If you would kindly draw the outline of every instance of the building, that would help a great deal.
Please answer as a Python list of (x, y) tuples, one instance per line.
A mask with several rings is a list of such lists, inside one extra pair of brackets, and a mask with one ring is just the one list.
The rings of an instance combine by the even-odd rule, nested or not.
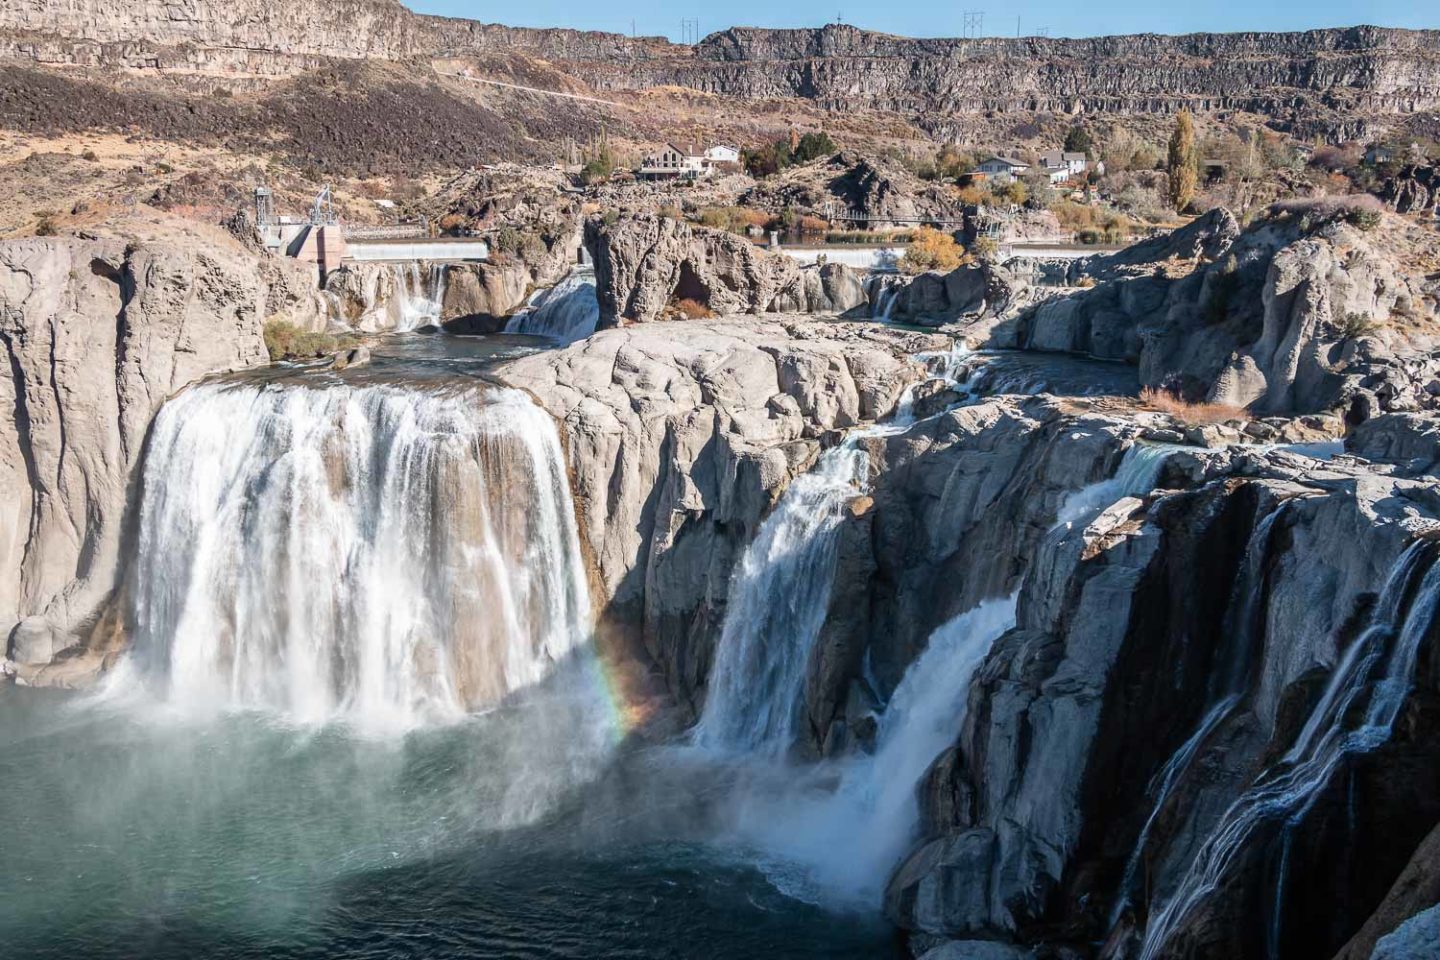
[(1018, 178), (1030, 170), (1030, 165), (1023, 161), (1010, 157), (994, 156), (980, 163), (970, 175), (985, 178), (991, 178), (1002, 182)]
[(713, 171), (713, 162), (708, 160), (704, 154), (689, 144), (667, 143), (658, 151), (645, 157), (638, 172), (639, 177), (651, 179), (683, 178), (692, 179), (708, 176)]
[(1049, 176), (1052, 183), (1059, 183), (1083, 175), (1088, 167), (1087, 156), (1082, 152), (1052, 150), (1041, 154), (1039, 165)]
[(714, 145), (704, 151), (703, 157), (710, 165), (723, 164), (738, 164), (740, 160), (740, 152), (738, 148), (725, 145)]

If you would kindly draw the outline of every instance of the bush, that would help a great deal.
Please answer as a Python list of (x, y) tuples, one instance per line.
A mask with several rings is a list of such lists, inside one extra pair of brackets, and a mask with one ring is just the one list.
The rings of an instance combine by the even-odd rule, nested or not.
[(801, 137), (798, 144), (793, 151), (793, 162), (799, 164), (807, 163), (812, 160), (831, 155), (837, 152), (837, 146), (824, 131), (807, 133)]
[(58, 230), (50, 214), (46, 214), (41, 216), (36, 225), (34, 232), (35, 236), (53, 236), (57, 234)]
[(282, 320), (271, 320), (264, 325), (263, 332), (264, 341), (271, 360), (276, 361), (284, 359), (307, 359), (323, 356), (354, 345), (358, 339), (347, 335), (334, 335), (321, 332), (303, 331), (290, 322)]
[(899, 262), (899, 269), (906, 274), (915, 275), (930, 271), (948, 272), (957, 268), (966, 261), (965, 251), (951, 235), (930, 227), (921, 227), (915, 231), (910, 244)]
[(91, 149), (87, 149), (81, 153), (81, 158), (90, 162), (97, 162), (99, 158), (95, 151)]
[(612, 152), (607, 144), (602, 146), (593, 154), (587, 156), (580, 172), (580, 180), (587, 185), (591, 185), (608, 179), (614, 172), (616, 163)]
[(1379, 325), (1366, 315), (1358, 312), (1347, 312), (1341, 320), (1336, 325), (1336, 331), (1340, 338), (1344, 340), (1355, 339), (1373, 335), (1379, 330)]

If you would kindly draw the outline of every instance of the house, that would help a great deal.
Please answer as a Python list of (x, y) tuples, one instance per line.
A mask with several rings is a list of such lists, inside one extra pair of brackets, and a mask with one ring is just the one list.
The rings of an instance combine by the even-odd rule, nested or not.
[(1390, 162), (1393, 158), (1393, 151), (1387, 146), (1380, 144), (1371, 144), (1366, 149), (1364, 156), (1364, 161), (1366, 165), (1373, 166)]
[(986, 178), (993, 178), (1002, 182), (1017, 178), (1030, 170), (1029, 164), (1015, 158), (1002, 156), (994, 156), (980, 163), (971, 175)]
[(731, 164), (738, 164), (740, 160), (740, 152), (738, 148), (726, 145), (714, 145), (704, 151), (703, 158), (711, 165), (726, 163)]
[(1088, 166), (1087, 156), (1082, 152), (1051, 150), (1040, 155), (1040, 166), (1049, 176), (1052, 183), (1060, 183), (1084, 174)]
[[(714, 162), (707, 157), (708, 151), (703, 152), (688, 144), (673, 143), (667, 143), (658, 151), (645, 157), (638, 172), (639, 177), (653, 179), (679, 178), (694, 179), (708, 176), (713, 172)], [(738, 150), (735, 154), (738, 160)]]

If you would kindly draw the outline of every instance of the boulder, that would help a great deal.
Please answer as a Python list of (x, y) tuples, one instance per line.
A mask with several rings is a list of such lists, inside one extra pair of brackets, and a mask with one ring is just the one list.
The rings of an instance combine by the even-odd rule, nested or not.
[(1429, 960), (1440, 955), (1440, 903), (1409, 918), (1395, 930), (1378, 941), (1369, 960)]

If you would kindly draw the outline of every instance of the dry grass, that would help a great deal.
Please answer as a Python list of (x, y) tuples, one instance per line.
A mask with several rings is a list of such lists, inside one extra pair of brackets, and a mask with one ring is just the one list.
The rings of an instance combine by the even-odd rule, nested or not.
[(1233, 404), (1213, 403), (1192, 403), (1182, 399), (1170, 391), (1158, 388), (1146, 387), (1140, 391), (1139, 401), (1145, 408), (1168, 415), (1188, 425), (1219, 423), (1231, 420), (1246, 420), (1249, 416), (1245, 408)]
[(707, 319), (715, 317), (713, 311), (707, 306), (694, 299), (687, 298), (676, 301), (672, 306), (675, 313), (684, 319), (690, 320)]

